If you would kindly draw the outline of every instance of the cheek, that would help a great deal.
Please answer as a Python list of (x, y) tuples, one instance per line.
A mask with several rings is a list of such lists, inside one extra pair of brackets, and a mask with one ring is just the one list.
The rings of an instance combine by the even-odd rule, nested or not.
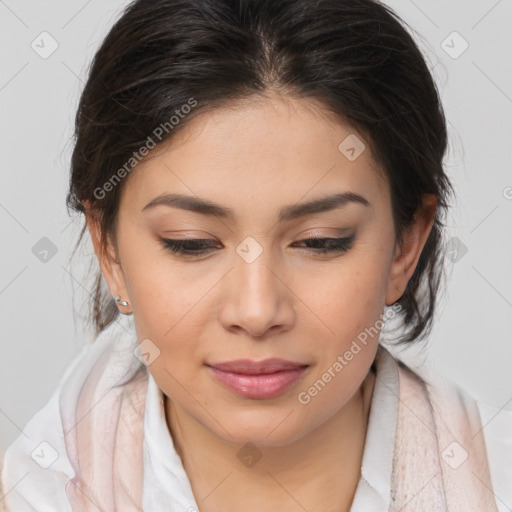
[(124, 262), (126, 284), (132, 301), (135, 318), (149, 330), (159, 333), (159, 337), (166, 333), (171, 327), (193, 307), (195, 301), (197, 280), (188, 280), (180, 271), (180, 267), (174, 264), (170, 255), (166, 254), (165, 249), (159, 247), (157, 242), (151, 240), (146, 243), (133, 244), (134, 249), (127, 252)]
[(204, 328), (204, 306), (196, 300), (188, 287), (177, 285), (175, 276), (171, 273), (156, 272), (150, 267), (146, 267), (143, 276), (132, 277), (131, 283), (134, 300), (134, 324), (139, 342), (148, 339), (157, 347), (158, 355), (148, 368), (162, 390), (168, 395), (179, 401), (187, 399), (187, 393), (183, 392), (183, 386), (190, 389), (190, 382), (201, 364), (200, 347), (201, 334)]
[(326, 336), (315, 335), (315, 354), (317, 362), (314, 372), (300, 387), (303, 399), (311, 402), (310, 411), (316, 410), (324, 419), (335, 412), (351, 398), (365, 378), (375, 357), (382, 325), (381, 316), (384, 309), (378, 296), (380, 282), (371, 279), (366, 275), (364, 281), (347, 283), (344, 287), (330, 288), (330, 291), (339, 298), (325, 303), (326, 307), (322, 310), (322, 318), (330, 330), (325, 329)]
[(317, 346), (315, 350), (318, 363), (314, 373), (300, 389), (317, 405), (313, 407), (332, 412), (343, 405), (357, 389), (366, 376), (374, 359), (378, 345), (385, 303), (384, 287), (386, 270), (381, 262), (376, 258), (365, 257), (361, 254), (359, 258), (355, 258), (325, 283), (326, 294), (316, 296), (319, 302), (314, 307), (320, 312), (319, 316), (325, 325), (321, 326), (326, 335), (322, 336), (315, 335)]
[(125, 260), (125, 279), (133, 307), (133, 315), (138, 341), (148, 339), (157, 346), (160, 353), (158, 360), (151, 364), (151, 369), (161, 373), (165, 367), (171, 372), (177, 371), (189, 362), (194, 360), (193, 356), (197, 348), (197, 342), (200, 338), (202, 316), (205, 315), (204, 306), (199, 299), (204, 294), (203, 287), (200, 290), (195, 282), (185, 281), (173, 265), (162, 255), (149, 254), (139, 250)]
[(346, 335), (354, 335), (370, 323), (374, 322), (383, 312), (385, 303), (386, 277), (386, 270), (383, 265), (374, 258), (359, 259), (355, 258), (338, 272), (333, 271), (321, 286), (316, 286), (314, 291), (309, 293), (309, 298), (314, 304), (315, 311), (319, 311), (319, 316), (324, 323), (332, 328), (334, 336), (346, 339)]

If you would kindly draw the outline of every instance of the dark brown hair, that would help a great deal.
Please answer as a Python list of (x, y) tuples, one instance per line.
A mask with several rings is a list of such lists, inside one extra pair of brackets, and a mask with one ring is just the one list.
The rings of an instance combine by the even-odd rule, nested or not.
[[(123, 179), (111, 180), (125, 176), (150, 138), (155, 142), (155, 129), (166, 127), (156, 142), (160, 143), (188, 125), (189, 120), (208, 110), (251, 98), (264, 97), (270, 90), (295, 98), (313, 100), (364, 135), (377, 162), (384, 171), (390, 186), (396, 239), (402, 244), (404, 230), (412, 223), (425, 193), (434, 194), (439, 202), (435, 221), (414, 273), (400, 299), (402, 325), (407, 328), (399, 340), (404, 343), (423, 338), (430, 332), (440, 281), (444, 272), (442, 247), (443, 221), (452, 188), (442, 166), (447, 143), (446, 122), (436, 86), (421, 53), (402, 20), (388, 7), (374, 0), (136, 0), (129, 5), (107, 35), (93, 59), (77, 111), (67, 207), (77, 212), (85, 212), (84, 200), (100, 220), (103, 244), (110, 235), (115, 241), (115, 225)], [(98, 269), (91, 313), (97, 335), (115, 319), (119, 312)], [(86, 230), (85, 222), (77, 246)]]

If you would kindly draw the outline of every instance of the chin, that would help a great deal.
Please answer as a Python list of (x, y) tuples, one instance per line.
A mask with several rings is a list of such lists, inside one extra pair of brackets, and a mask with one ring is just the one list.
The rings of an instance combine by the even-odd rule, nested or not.
[(239, 447), (243, 446), (247, 443), (251, 443), (261, 448), (285, 446), (301, 438), (309, 432), (309, 429), (305, 428), (304, 418), (299, 418), (288, 410), (280, 412), (276, 411), (265, 413), (252, 413), (236, 419), (236, 414), (225, 414), (224, 418), (230, 418), (229, 422), (225, 424), (228, 434), (223, 428), (216, 424), (211, 426), (214, 433), (225, 441)]

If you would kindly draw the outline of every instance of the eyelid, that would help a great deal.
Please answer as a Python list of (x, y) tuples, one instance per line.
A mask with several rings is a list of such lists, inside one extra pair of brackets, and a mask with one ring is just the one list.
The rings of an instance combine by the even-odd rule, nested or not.
[[(201, 256), (207, 256), (216, 250), (216, 243), (214, 239), (189, 238), (187, 239), (171, 239), (161, 238), (161, 242), (166, 249), (179, 256), (186, 259), (200, 261), (202, 260)], [(354, 232), (352, 235), (344, 237), (312, 236), (300, 237), (294, 244), (322, 242), (327, 243), (327, 247), (297, 247), (303, 251), (315, 255), (325, 255), (329, 254), (336, 255), (341, 255), (349, 251), (352, 247), (356, 239), (356, 235)], [(188, 243), (199, 248), (199, 250), (191, 249), (185, 249), (184, 246)]]
[(162, 230), (162, 238), (175, 239), (179, 238), (180, 239), (206, 239), (209, 237), (215, 238), (213, 235), (205, 231), (197, 231), (191, 230), (193, 231), (183, 230)]
[(340, 238), (349, 237), (354, 234), (354, 230), (349, 228), (341, 229), (325, 227), (326, 228), (315, 228), (311, 231), (303, 232), (293, 238), (301, 239), (318, 238)]
[[(296, 235), (293, 239), (296, 241), (315, 239), (330, 239), (349, 238), (353, 237), (355, 233), (347, 230), (339, 230), (339, 228), (335, 234), (329, 234), (316, 228), (314, 231), (303, 234)], [(168, 235), (160, 237), (161, 241), (169, 240), (181, 242), (182, 241), (202, 242), (209, 245), (215, 243), (219, 243), (216, 237), (209, 237), (192, 235), (188, 233), (184, 236), (178, 235), (180, 236), (172, 235), (170, 232)], [(325, 228), (329, 230), (333, 228)]]

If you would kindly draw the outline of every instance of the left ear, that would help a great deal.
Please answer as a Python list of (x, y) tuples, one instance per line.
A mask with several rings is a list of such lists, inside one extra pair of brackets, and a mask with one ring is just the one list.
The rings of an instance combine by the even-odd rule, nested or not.
[(415, 270), (424, 246), (427, 240), (435, 220), (437, 205), (437, 199), (435, 195), (431, 194), (424, 194), (422, 205), (415, 215), (413, 224), (404, 232), (404, 240), (402, 245), (397, 245), (393, 262), (390, 271), (386, 296), (386, 305), (390, 305), (397, 301), (403, 294), (409, 281)]

